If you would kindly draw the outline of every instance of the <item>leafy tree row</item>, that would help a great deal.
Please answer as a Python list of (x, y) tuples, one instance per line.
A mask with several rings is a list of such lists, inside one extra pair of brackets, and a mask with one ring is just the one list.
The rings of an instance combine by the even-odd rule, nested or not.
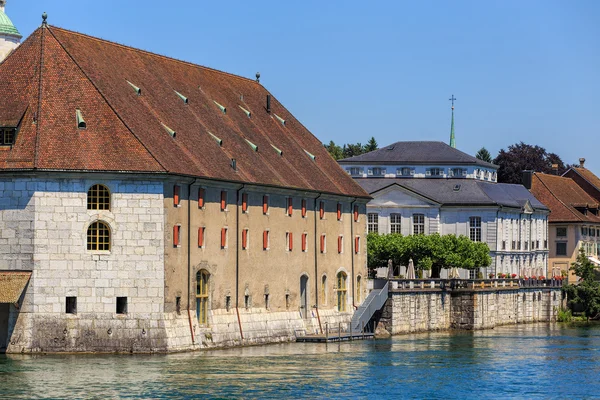
[(368, 265), (369, 269), (386, 266), (390, 258), (394, 265), (408, 265), (410, 259), (414, 260), (415, 270), (431, 270), (431, 276), (435, 278), (440, 276), (441, 268), (448, 269), (453, 267), (467, 269), (473, 269), (490, 266), (492, 262), (487, 244), (482, 242), (473, 242), (467, 236), (445, 235), (441, 236), (440, 234), (403, 236), (399, 234), (390, 234), (380, 235), (376, 233), (370, 233), (367, 238), (368, 258)]
[(564, 287), (564, 289), (567, 294), (569, 301), (569, 306), (582, 309), (585, 316), (589, 321), (589, 318), (597, 318), (600, 314), (600, 283), (596, 277), (596, 272), (593, 265), (586, 255), (582, 247), (576, 261), (572, 265), (571, 270), (580, 278), (580, 282), (576, 285), (571, 284)]
[(337, 145), (332, 141), (329, 142), (329, 144), (324, 144), (324, 146), (335, 160), (357, 156), (366, 153), (373, 151), (378, 149), (378, 144), (374, 137), (370, 138), (366, 145), (362, 145), (360, 142), (355, 144), (345, 144), (341, 146)]

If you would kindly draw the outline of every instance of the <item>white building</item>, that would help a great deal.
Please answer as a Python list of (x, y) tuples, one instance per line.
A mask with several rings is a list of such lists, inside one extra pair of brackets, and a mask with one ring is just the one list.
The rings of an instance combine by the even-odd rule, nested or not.
[[(547, 275), (548, 243), (548, 208), (541, 203), (522, 185), (497, 183), (497, 166), (484, 162), (443, 143), (423, 142), (398, 142), (367, 154), (340, 160), (340, 164), (373, 198), (368, 207), (368, 232), (412, 234), (452, 234), (469, 236), (472, 240), (486, 242), (490, 248), (493, 261), (491, 266), (483, 272), (486, 277), (490, 274)], [(476, 277), (476, 271), (461, 271), (461, 277)], [(447, 271), (442, 271), (443, 278)]]

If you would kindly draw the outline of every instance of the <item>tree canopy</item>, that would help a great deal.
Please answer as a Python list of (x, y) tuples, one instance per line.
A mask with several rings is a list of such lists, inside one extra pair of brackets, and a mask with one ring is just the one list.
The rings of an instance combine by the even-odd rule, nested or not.
[(581, 280), (577, 285), (570, 284), (564, 288), (568, 296), (570, 305), (580, 307), (583, 311), (587, 319), (600, 315), (600, 282), (596, 280), (595, 274), (595, 270), (593, 265), (586, 255), (582, 247), (577, 258), (570, 268)]
[(476, 153), (475, 157), (480, 160), (484, 161), (488, 163), (492, 163), (492, 159), (491, 155), (488, 150), (484, 147), (483, 147)]
[(375, 138), (371, 137), (366, 145), (364, 145), (360, 142), (355, 144), (345, 144), (341, 146), (336, 144), (332, 140), (328, 144), (324, 144), (324, 146), (335, 160), (357, 156), (365, 153), (373, 151), (378, 149), (378, 144)]
[(499, 166), (498, 175), (498, 182), (519, 184), (522, 183), (522, 172), (525, 170), (533, 170), (537, 172), (552, 174), (552, 164), (558, 164), (558, 174), (564, 173), (568, 167), (563, 162), (559, 156), (553, 153), (549, 153), (542, 147), (535, 145), (529, 145), (522, 142), (508, 146), (507, 150), (501, 149), (498, 155), (492, 162)]
[(412, 257), (416, 270), (432, 270), (432, 277), (439, 277), (442, 268), (448, 269), (454, 267), (465, 269), (474, 269), (491, 265), (492, 260), (489, 254), (489, 246), (485, 243), (471, 241), (467, 236), (445, 235), (434, 234), (430, 235), (416, 235), (404, 236), (397, 234), (380, 235), (376, 233), (370, 233), (367, 238), (368, 256), (368, 267), (372, 269), (387, 265), (390, 258), (394, 265), (402, 265), (407, 266)]

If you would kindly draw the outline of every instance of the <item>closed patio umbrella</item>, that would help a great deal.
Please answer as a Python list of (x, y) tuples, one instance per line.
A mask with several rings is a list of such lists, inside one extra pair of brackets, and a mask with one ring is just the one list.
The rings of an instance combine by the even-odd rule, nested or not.
[(414, 263), (412, 259), (411, 260), (410, 258), (409, 263), (407, 270), (407, 279), (416, 279), (415, 269), (414, 267)]

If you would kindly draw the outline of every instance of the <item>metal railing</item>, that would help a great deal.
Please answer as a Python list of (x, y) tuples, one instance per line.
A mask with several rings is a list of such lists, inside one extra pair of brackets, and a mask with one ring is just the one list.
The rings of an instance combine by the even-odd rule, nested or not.
[[(351, 330), (354, 332), (363, 332), (365, 326), (368, 326), (369, 322), (374, 314), (383, 307), (388, 298), (389, 281), (379, 281), (381, 282), (374, 281), (374, 289), (369, 294), (363, 303), (359, 307), (353, 315), (351, 323)], [(375, 287), (382, 286), (379, 288)]]
[(547, 279), (513, 279), (509, 278), (489, 279), (435, 279), (431, 278), (421, 279), (401, 279), (389, 278), (391, 284), (389, 290), (393, 291), (402, 290), (404, 291), (436, 289), (441, 290), (467, 289), (504, 289), (528, 287), (534, 288), (549, 287), (561, 287), (567, 283), (567, 280)]

